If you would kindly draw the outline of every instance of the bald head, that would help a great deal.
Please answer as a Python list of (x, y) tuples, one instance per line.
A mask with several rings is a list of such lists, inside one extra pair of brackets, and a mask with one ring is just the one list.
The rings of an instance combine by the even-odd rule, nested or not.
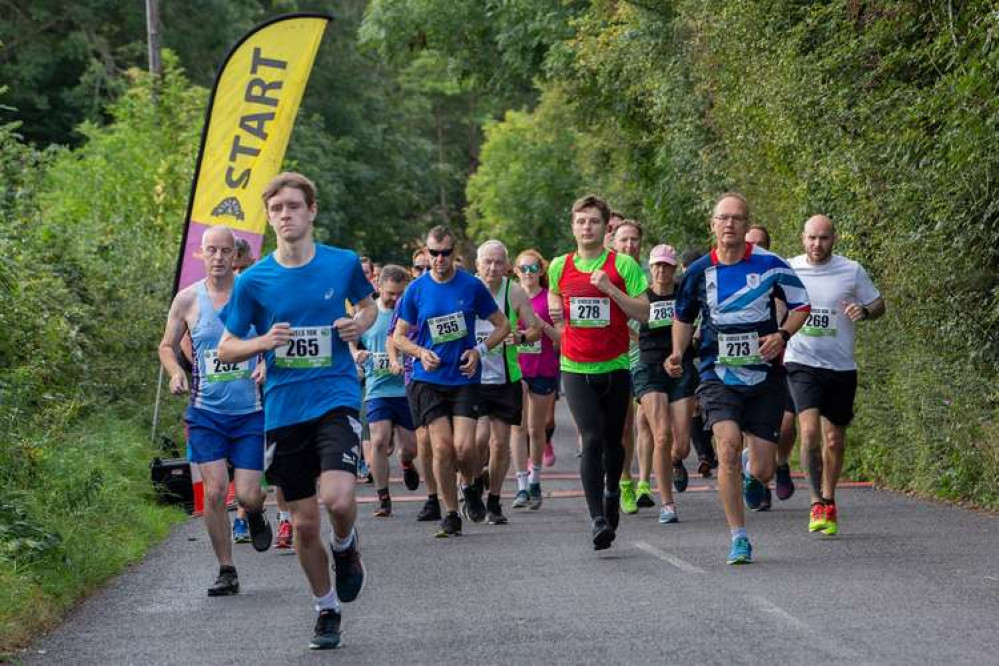
[(232, 229), (224, 225), (210, 226), (203, 234), (201, 243), (203, 249), (210, 246), (221, 246), (226, 245), (234, 249), (236, 244), (236, 239)]
[(824, 215), (814, 215), (805, 222), (802, 238), (804, 249), (809, 263), (816, 264), (824, 263), (831, 257), (836, 239), (835, 227), (831, 219)]
[(812, 231), (824, 233), (835, 236), (835, 226), (831, 219), (824, 215), (818, 214), (807, 219), (804, 226), (804, 232), (807, 233), (811, 230)]

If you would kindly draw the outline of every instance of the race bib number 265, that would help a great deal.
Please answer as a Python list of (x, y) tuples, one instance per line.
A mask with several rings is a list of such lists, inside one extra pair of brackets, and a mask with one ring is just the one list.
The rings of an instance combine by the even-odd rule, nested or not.
[(306, 369), (332, 366), (332, 326), (322, 326), (320, 327), (291, 327), (291, 337), (286, 344), (275, 349), (275, 365), (280, 368), (295, 369)]

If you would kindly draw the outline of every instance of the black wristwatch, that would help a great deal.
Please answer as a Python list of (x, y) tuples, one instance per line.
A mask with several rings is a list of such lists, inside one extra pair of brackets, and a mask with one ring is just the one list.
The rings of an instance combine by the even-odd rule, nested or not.
[(786, 330), (782, 328), (778, 328), (778, 332), (786, 344), (791, 338), (791, 334)]
[(520, 332), (519, 335), (520, 345), (526, 345), (527, 343), (526, 339), (526, 335), (524, 332)]
[(861, 304), (861, 308), (862, 314), (861, 320), (867, 320), (869, 317), (869, 311), (867, 307)]

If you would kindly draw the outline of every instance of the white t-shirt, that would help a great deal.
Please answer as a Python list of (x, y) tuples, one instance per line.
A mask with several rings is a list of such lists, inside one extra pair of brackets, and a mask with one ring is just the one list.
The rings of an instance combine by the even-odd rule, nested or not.
[(856, 370), (856, 364), (854, 359), (855, 323), (843, 312), (846, 306), (853, 303), (867, 306), (881, 296), (863, 267), (859, 263), (834, 254), (826, 263), (817, 265), (809, 263), (805, 255), (800, 255), (790, 260), (790, 264), (806, 288), (811, 305), (809, 319), (799, 332), (791, 338), (784, 356), (785, 363), (796, 363), (839, 371)]

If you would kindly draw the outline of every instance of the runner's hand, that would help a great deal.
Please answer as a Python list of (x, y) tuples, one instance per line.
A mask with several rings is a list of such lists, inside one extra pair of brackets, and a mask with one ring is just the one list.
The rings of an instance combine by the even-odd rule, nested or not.
[(389, 361), (389, 368), (390, 372), (394, 375), (398, 375), (403, 373), (404, 367), (398, 360), (398, 359), (392, 356)]
[(762, 337), (759, 350), (762, 357), (765, 361), (770, 361), (776, 358), (785, 349), (785, 343), (783, 338), (778, 332)]
[(595, 269), (590, 276), (590, 283), (602, 292), (608, 295), (610, 295), (613, 285), (605, 272), (601, 269)]
[(440, 364), (440, 358), (432, 351), (428, 349), (421, 349), (419, 358), (424, 370), (431, 372), (436, 370)]
[(355, 363), (359, 365), (363, 365), (367, 360), (370, 355), (370, 352), (366, 350), (357, 350), (354, 356)]
[(682, 374), (682, 356), (677, 353), (673, 353), (668, 357), (664, 363), (664, 368), (671, 378), (679, 378)]
[(474, 376), (479, 363), (479, 353), (475, 348), (464, 351), (461, 357), (461, 364), (458, 368), (464, 376), (470, 378)]
[(291, 337), (290, 324), (287, 322), (279, 322), (274, 324), (270, 330), (264, 337), (265, 349), (272, 350), (287, 344)]
[(341, 340), (345, 342), (356, 342), (360, 336), (360, 329), (356, 321), (353, 318), (345, 317), (336, 320), (333, 325), (336, 329)]
[(865, 317), (864, 309), (859, 303), (851, 303), (849, 304), (845, 304), (844, 313), (845, 315), (855, 322), (863, 320)]
[(251, 377), (258, 386), (263, 385), (266, 380), (266, 364), (262, 359), (258, 359), (257, 363), (251, 375)]
[(171, 376), (169, 386), (170, 390), (172, 394), (179, 395), (187, 393), (189, 389), (186, 375), (183, 371)]

